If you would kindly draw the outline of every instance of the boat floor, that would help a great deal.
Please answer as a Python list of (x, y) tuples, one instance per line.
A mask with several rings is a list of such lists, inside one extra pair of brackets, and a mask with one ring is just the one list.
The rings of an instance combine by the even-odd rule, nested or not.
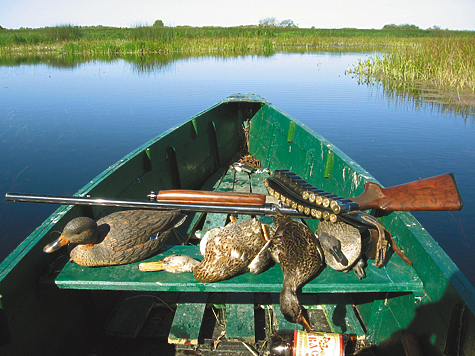
[[(153, 273), (139, 272), (138, 263), (121, 266), (94, 268), (81, 267), (73, 263), (67, 263), (55, 279), (55, 284), (62, 289), (80, 289), (91, 299), (91, 303), (97, 304), (92, 291), (108, 291), (121, 294), (113, 314), (107, 318), (107, 324), (99, 333), (100, 337), (93, 347), (92, 354), (101, 355), (231, 354), (236, 355), (262, 354), (269, 336), (275, 329), (301, 329), (300, 325), (288, 323), (280, 313), (279, 294), (282, 287), (282, 274), (279, 264), (259, 275), (244, 274), (223, 282), (206, 284), (196, 281), (191, 273), (173, 274), (162, 271)], [(302, 288), (299, 299), (305, 310), (312, 328), (320, 331), (354, 333), (364, 342), (366, 336), (378, 323), (377, 307), (374, 317), (375, 325), (363, 325), (351, 296), (359, 294), (422, 294), (422, 283), (413, 269), (405, 264), (397, 255), (392, 255), (382, 269), (370, 264), (366, 270), (367, 278), (360, 280), (353, 272), (341, 273), (326, 267), (311, 281)], [(177, 229), (173, 245), (164, 246), (160, 252), (146, 261), (156, 261), (169, 254), (184, 253), (195, 257), (199, 257), (199, 235), (214, 227), (223, 226), (230, 220), (227, 214), (212, 214), (194, 213), (189, 215), (187, 224)], [(262, 181), (269, 174), (265, 171), (258, 171), (251, 175), (231, 169), (219, 172), (206, 183), (202, 189), (210, 190), (267, 193)], [(272, 217), (260, 217), (263, 222), (272, 223)], [(397, 355), (401, 350), (400, 345), (394, 349)], [(381, 303), (381, 297), (373, 303)]]

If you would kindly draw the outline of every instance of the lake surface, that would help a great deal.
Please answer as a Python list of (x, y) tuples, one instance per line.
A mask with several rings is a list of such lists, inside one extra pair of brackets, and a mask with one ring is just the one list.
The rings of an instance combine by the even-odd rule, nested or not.
[(357, 80), (345, 75), (346, 69), (369, 53), (322, 53), (278, 54), (265, 57), (249, 56), (230, 58), (207, 57), (143, 64), (123, 60), (90, 62), (65, 66), (59, 66), (46, 63), (9, 66), (0, 66), (0, 210), (0, 261), (4, 258), (58, 207), (47, 205), (5, 202), (3, 198), (6, 192), (71, 195), (106, 168), (146, 141), (230, 95), (241, 92), (248, 92), (260, 95), (328, 139), (371, 173), (386, 187), (450, 172), (454, 173), (465, 204), (462, 212), (420, 212), (415, 215), (474, 285), (473, 257), (475, 253), (474, 185), (475, 167), (475, 126), (473, 117), (450, 111), (446, 112), (441, 107), (400, 98), (380, 87), (360, 85)]

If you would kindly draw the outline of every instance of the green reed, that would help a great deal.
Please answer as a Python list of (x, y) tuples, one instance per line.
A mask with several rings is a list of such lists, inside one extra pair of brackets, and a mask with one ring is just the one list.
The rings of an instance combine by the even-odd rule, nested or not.
[(360, 75), (360, 81), (364, 76), (366, 81), (371, 80), (425, 84), (434, 88), (460, 92), (475, 92), (475, 38), (471, 37), (446, 37), (432, 38), (414, 41), (401, 46), (394, 46), (386, 53), (379, 54), (360, 61), (352, 68), (347, 73)]

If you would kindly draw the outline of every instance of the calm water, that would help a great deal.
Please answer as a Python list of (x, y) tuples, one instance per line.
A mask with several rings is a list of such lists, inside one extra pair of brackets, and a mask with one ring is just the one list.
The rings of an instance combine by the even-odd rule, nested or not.
[(229, 95), (240, 92), (252, 92), (260, 95), (327, 138), (370, 172), (386, 187), (448, 172), (455, 174), (465, 205), (462, 212), (423, 212), (415, 215), (474, 285), (475, 273), (472, 269), (475, 252), (475, 220), (473, 216), (475, 191), (473, 187), (475, 171), (475, 126), (473, 118), (450, 113), (440, 113), (437, 107), (394, 98), (381, 88), (368, 87), (345, 75), (343, 71), (366, 54), (358, 53), (312, 53), (308, 54), (278, 54), (268, 57), (249, 56), (229, 59), (205, 58), (183, 59), (163, 65), (139, 65), (121, 60), (110, 62), (91, 62), (68, 67), (57, 67), (47, 64), (8, 66), (0, 66), (0, 196), (0, 261), (4, 258), (54, 210), (57, 206), (6, 202), (2, 199), (6, 192), (71, 195), (107, 167), (141, 144)]

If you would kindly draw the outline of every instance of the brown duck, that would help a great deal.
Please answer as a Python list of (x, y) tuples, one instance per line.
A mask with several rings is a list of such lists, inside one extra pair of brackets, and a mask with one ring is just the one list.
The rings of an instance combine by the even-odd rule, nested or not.
[(315, 234), (311, 231), (309, 227), (301, 222), (296, 221), (285, 215), (280, 212), (274, 219), (274, 223), (276, 230), (270, 247), (273, 260), (281, 265), (283, 276), (283, 287), (280, 293), (280, 305), (281, 311), (285, 318), (290, 322), (301, 324), (305, 329), (310, 330), (310, 326), (302, 314), (302, 308), (297, 297), (297, 290), (314, 276), (318, 271), (322, 265), (323, 259), (323, 252)]
[(127, 210), (113, 213), (100, 219), (96, 222), (92, 219), (85, 217), (79, 217), (68, 222), (59, 238), (44, 248), (44, 252), (50, 253), (67, 244), (79, 244), (70, 252), (70, 259), (79, 265), (93, 267), (125, 264), (135, 262), (148, 257), (160, 249), (171, 234), (171, 229), (180, 225), (187, 217), (177, 210), (167, 210), (163, 211), (151, 210)]
[(270, 254), (265, 258), (260, 258), (258, 262), (255, 258), (266, 244), (265, 234), (273, 235), (274, 228), (261, 224), (255, 217), (236, 223), (229, 223), (223, 228), (217, 228), (209, 230), (200, 243), (200, 250), (204, 258), (201, 262), (187, 255), (174, 255), (168, 256), (157, 262), (144, 262), (139, 265), (140, 271), (157, 271), (162, 270), (174, 273), (191, 272), (198, 281), (205, 283), (210, 283), (225, 280), (244, 273), (249, 272), (256, 274), (262, 272), (270, 261)]

